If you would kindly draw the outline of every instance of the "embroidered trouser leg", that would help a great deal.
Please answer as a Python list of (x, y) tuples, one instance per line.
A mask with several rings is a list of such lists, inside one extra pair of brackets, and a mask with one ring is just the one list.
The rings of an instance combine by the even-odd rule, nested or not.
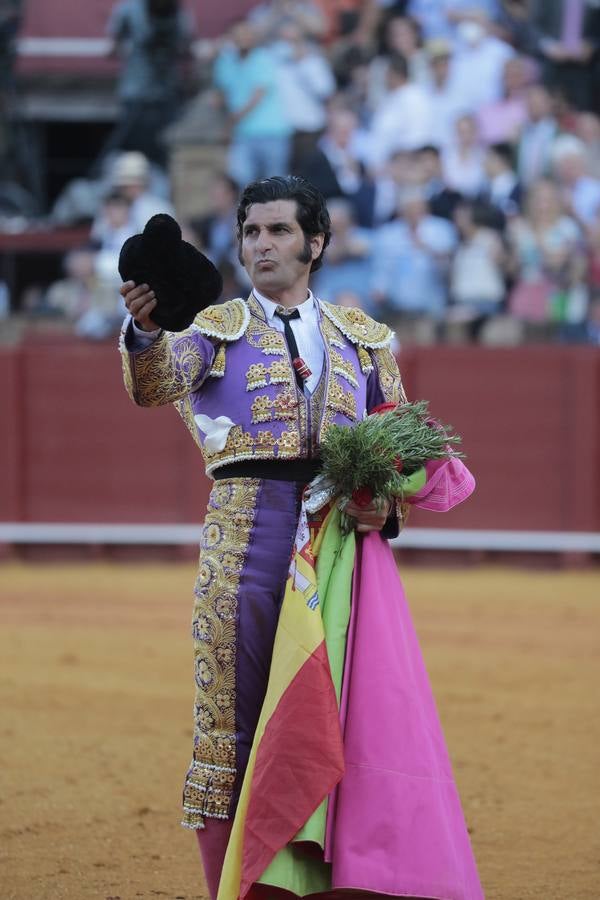
[(227, 819), (234, 813), (256, 726), (266, 690), (276, 628), (297, 524), (302, 484), (264, 479), (235, 478), (216, 482), (211, 494), (203, 531), (193, 621), (196, 688), (194, 742), (194, 755), (184, 789), (184, 825), (200, 829), (206, 817)]

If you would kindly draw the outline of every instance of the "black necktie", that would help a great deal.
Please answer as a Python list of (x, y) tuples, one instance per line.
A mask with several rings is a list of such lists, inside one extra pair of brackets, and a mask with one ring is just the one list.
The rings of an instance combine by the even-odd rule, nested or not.
[[(290, 320), (300, 318), (300, 313), (297, 308), (289, 311), (279, 306), (275, 313), (283, 322), (285, 337), (292, 360), (297, 384), (301, 391), (304, 391), (304, 382), (310, 373), (305, 364), (300, 357), (294, 333), (292, 329)], [(303, 367), (307, 374), (303, 376)]]

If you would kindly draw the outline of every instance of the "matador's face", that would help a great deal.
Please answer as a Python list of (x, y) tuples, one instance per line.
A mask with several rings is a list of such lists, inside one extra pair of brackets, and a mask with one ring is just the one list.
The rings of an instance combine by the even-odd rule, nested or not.
[(306, 238), (297, 218), (297, 206), (294, 200), (277, 200), (264, 203), (253, 204), (248, 208), (247, 217), (243, 225), (241, 241), (241, 258), (254, 286), (262, 293), (270, 297), (284, 291), (288, 291), (306, 280), (313, 260), (320, 254), (323, 240), (323, 235)]

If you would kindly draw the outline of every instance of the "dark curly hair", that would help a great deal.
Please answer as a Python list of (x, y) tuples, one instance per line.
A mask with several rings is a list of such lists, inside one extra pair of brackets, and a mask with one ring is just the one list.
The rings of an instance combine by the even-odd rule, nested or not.
[(241, 260), (241, 248), (244, 223), (247, 217), (249, 207), (254, 204), (261, 204), (281, 200), (291, 200), (297, 203), (297, 220), (305, 236), (305, 248), (306, 262), (310, 261), (310, 238), (322, 233), (324, 237), (322, 252), (312, 263), (310, 271), (315, 272), (321, 267), (325, 250), (331, 239), (331, 225), (329, 213), (323, 196), (312, 184), (302, 177), (290, 175), (286, 176), (275, 176), (249, 183), (242, 193), (237, 210), (237, 227), (238, 251)]

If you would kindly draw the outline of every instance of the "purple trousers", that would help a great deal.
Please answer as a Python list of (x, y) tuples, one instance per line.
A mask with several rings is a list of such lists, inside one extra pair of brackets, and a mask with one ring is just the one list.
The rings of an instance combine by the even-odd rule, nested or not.
[(184, 825), (197, 829), (212, 819), (225, 820), (234, 815), (257, 723), (266, 691), (274, 641), (297, 525), (304, 483), (252, 478), (230, 478), (216, 481), (211, 492), (202, 535), (192, 628), (194, 643), (196, 691), (195, 703), (194, 754), (184, 789)]

